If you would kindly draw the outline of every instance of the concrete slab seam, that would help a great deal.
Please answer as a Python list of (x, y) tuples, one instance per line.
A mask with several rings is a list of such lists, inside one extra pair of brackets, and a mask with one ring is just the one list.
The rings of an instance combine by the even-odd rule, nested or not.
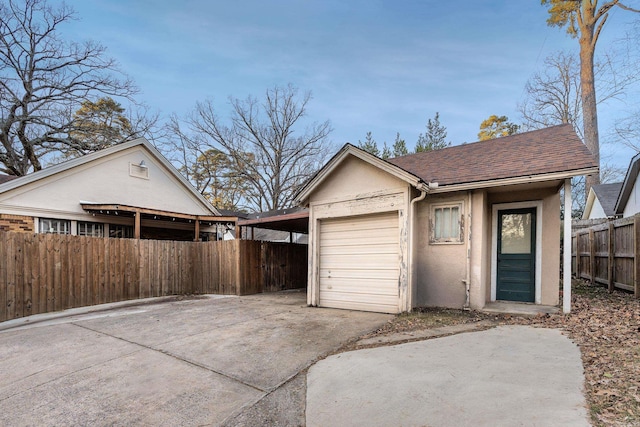
[(95, 330), (86, 326), (74, 323), (71, 323), (75, 326), (119, 340), (149, 350), (162, 354), (177, 360), (202, 369), (222, 376), (254, 389), (262, 393), (267, 393), (267, 391), (260, 388), (255, 385), (246, 382), (232, 375), (222, 372), (217, 371), (208, 367), (184, 358), (178, 356), (170, 352), (149, 346), (128, 340), (124, 338), (115, 336), (101, 331)]
[[(16, 396), (43, 386), (50, 383), (57, 381), (61, 379), (78, 373), (87, 370), (92, 369), (98, 366), (105, 365), (115, 360), (130, 356), (143, 350), (144, 349), (138, 349), (128, 353), (122, 354), (116, 357), (111, 358), (92, 365), (86, 366), (80, 369), (74, 370), (64, 374), (38, 384), (20, 391), (21, 392), (2, 398), (0, 398), (0, 402), (12, 398)], [(30, 377), (36, 375), (43, 371), (38, 371), (28, 376)]]

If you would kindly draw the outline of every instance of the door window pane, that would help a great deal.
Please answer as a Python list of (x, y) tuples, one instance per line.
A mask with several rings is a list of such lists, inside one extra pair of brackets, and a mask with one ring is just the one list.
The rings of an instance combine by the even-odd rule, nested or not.
[(503, 214), (501, 217), (502, 232), (501, 233), (501, 253), (506, 254), (527, 254), (531, 253), (531, 247), (532, 217), (531, 213), (521, 214), (515, 213), (513, 214)]

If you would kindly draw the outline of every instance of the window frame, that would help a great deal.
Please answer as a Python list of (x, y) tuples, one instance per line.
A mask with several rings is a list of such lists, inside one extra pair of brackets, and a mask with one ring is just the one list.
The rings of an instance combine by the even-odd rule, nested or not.
[[(41, 234), (49, 234), (68, 235), (72, 235), (72, 227), (71, 220), (62, 219), (54, 218), (44, 218), (40, 217), (38, 220), (38, 232)], [(55, 231), (49, 231), (53, 227), (44, 227), (45, 220), (52, 223), (57, 222), (57, 226)], [(60, 232), (60, 224), (64, 224), (66, 229), (65, 232)]]
[[(105, 227), (104, 223), (84, 221), (77, 221), (77, 235), (81, 236), (92, 237), (96, 237), (100, 238), (104, 237), (105, 231)], [(93, 233), (89, 234), (83, 233), (81, 231), (81, 227), (86, 225), (90, 225), (93, 229)], [(99, 228), (101, 229), (99, 234), (95, 234), (96, 228)], [(96, 226), (101, 226), (97, 227)]]
[[(429, 223), (430, 227), (429, 234), (429, 242), (431, 245), (464, 244), (464, 201), (453, 201), (451, 202), (432, 204), (430, 207), (430, 219)], [(458, 216), (457, 220), (458, 226), (458, 236), (452, 237), (444, 237), (436, 238), (437, 216), (436, 211), (441, 210), (452, 209), (457, 207), (458, 211)]]
[[(108, 234), (104, 237), (115, 238), (134, 238), (134, 227), (129, 225), (123, 224), (108, 224)], [(120, 227), (124, 234), (130, 234), (130, 236), (125, 235), (121, 236), (115, 236), (113, 235)]]

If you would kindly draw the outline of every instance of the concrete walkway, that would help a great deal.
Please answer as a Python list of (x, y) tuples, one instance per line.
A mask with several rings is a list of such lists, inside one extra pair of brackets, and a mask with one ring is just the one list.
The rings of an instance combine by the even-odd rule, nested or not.
[(360, 350), (335, 355), (319, 362), (310, 369), (307, 378), (307, 426), (474, 426), (589, 426), (583, 387), (583, 373), (579, 348), (557, 330), (517, 326), (501, 326), (493, 329), (392, 346)]

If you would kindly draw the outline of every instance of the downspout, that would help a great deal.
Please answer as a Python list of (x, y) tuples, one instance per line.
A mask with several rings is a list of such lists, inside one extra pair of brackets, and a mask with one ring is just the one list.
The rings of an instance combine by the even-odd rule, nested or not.
[(470, 277), (471, 251), (470, 253), (471, 245), (471, 241), (472, 235), (471, 231), (472, 211), (472, 192), (468, 190), (468, 236), (466, 240), (466, 275), (463, 281), (465, 285), (465, 302), (462, 310), (470, 310)]
[(425, 199), (429, 188), (427, 184), (420, 187), (421, 194), (415, 198), (411, 200), (410, 205), (410, 222), (411, 220), (408, 245), (409, 261), (409, 283), (410, 303), (407, 311), (412, 311), (413, 306), (414, 280), (414, 257), (415, 259), (414, 250), (415, 218), (416, 215), (415, 208), (416, 203)]

